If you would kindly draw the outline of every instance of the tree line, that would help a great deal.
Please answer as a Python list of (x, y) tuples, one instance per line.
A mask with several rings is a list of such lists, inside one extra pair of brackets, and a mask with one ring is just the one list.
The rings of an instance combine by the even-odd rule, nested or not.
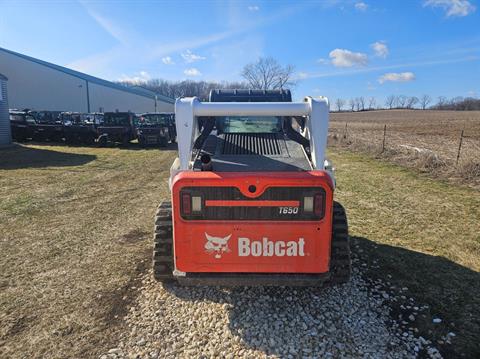
[(473, 110), (480, 110), (480, 100), (472, 97), (462, 98), (464, 97), (455, 97), (451, 99), (442, 96), (438, 98), (437, 103), (432, 104), (433, 99), (428, 95), (425, 94), (420, 97), (400, 95), (391, 95), (386, 98), (384, 104), (377, 104), (377, 101), (375, 97), (366, 98), (362, 96), (349, 99), (348, 100), (340, 98), (335, 100), (335, 104), (336, 110), (340, 112), (345, 111), (364, 111), (378, 109), (420, 109), (424, 110), (428, 109), (441, 110), (454, 110), (458, 111)]
[(264, 90), (290, 88), (295, 86), (296, 82), (293, 78), (294, 76), (294, 69), (293, 65), (288, 65), (284, 66), (274, 59), (270, 57), (265, 58), (261, 57), (256, 61), (248, 64), (244, 66), (241, 74), (243, 81), (233, 81), (229, 82), (201, 81), (186, 80), (180, 81), (171, 81), (159, 79), (154, 79), (142, 82), (134, 82), (124, 81), (119, 83), (126, 86), (139, 86), (165, 96), (173, 98), (197, 96), (203, 101), (207, 100), (211, 89), (260, 89)]
[[(191, 80), (173, 81), (158, 79), (154, 79), (140, 83), (136, 82), (119, 82), (124, 86), (140, 86), (159, 94), (172, 98), (197, 96), (203, 101), (207, 100), (211, 89), (260, 89), (264, 90), (290, 88), (295, 87), (296, 83), (294, 66), (290, 65), (283, 66), (276, 59), (269, 57), (261, 57), (256, 61), (245, 65), (240, 74), (244, 81), (219, 82), (211, 81), (197, 81)], [(336, 111), (364, 111), (376, 109), (412, 109), (461, 110), (480, 110), (480, 100), (472, 97), (455, 97), (451, 99), (441, 96), (436, 103), (432, 104), (433, 99), (426, 94), (419, 97), (400, 95), (389, 95), (383, 104), (377, 102), (375, 97), (366, 97), (362, 96), (348, 99), (336, 98), (335, 103)]]

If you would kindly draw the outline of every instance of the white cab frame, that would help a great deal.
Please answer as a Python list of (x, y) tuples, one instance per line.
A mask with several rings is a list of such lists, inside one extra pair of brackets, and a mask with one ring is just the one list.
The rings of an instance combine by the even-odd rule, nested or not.
[(192, 156), (193, 144), (199, 133), (197, 120), (198, 116), (306, 116), (305, 134), (310, 141), (310, 147), (313, 169), (324, 170), (325, 151), (327, 144), (329, 113), (329, 106), (328, 99), (324, 97), (319, 98), (305, 97), (304, 102), (202, 102), (196, 97), (177, 99), (175, 105), (175, 117), (177, 133), (179, 156), (172, 167), (172, 178), (175, 172), (192, 170)]

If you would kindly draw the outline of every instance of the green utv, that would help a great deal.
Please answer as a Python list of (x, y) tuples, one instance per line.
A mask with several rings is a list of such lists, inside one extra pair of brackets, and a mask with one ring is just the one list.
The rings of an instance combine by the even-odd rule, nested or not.
[(97, 143), (101, 146), (106, 146), (108, 142), (116, 143), (120, 143), (123, 145), (128, 145), (133, 140), (137, 138), (136, 122), (138, 122), (138, 118), (133, 112), (105, 112), (103, 118), (103, 123), (97, 127)]
[(137, 133), (138, 141), (141, 146), (158, 145), (161, 147), (166, 147), (169, 142), (175, 143), (176, 137), (176, 130), (174, 120), (174, 114), (170, 113), (145, 113), (140, 116), (137, 126)]

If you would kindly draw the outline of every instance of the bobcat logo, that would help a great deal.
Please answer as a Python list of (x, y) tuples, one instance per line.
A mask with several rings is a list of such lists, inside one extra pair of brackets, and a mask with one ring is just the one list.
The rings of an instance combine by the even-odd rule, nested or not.
[(221, 258), (223, 252), (230, 252), (230, 250), (228, 246), (228, 242), (231, 237), (231, 234), (226, 237), (223, 238), (210, 236), (209, 234), (205, 233), (205, 234), (207, 241), (204, 247), (207, 253), (215, 255), (213, 256), (217, 259)]

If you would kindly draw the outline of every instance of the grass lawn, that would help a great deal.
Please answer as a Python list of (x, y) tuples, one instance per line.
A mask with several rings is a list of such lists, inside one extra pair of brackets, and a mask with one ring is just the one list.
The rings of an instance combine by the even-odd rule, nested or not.
[(129, 150), (117, 148), (97, 148), (29, 145), (0, 151), (0, 242), (2, 255), (0, 259), (0, 357), (67, 357), (74, 358), (91, 357), (110, 348), (109, 340), (122, 325), (121, 318), (136, 291), (128, 289), (135, 286), (136, 278), (149, 264), (154, 212), (158, 202), (168, 196), (167, 178), (176, 150)]
[[(360, 254), (367, 263), (368, 273), (371, 278), (386, 278), (395, 289), (407, 287), (408, 293), (420, 302), (430, 306), (429, 316), (418, 318), (415, 324), (424, 334), (438, 339), (450, 331), (456, 334), (453, 347), (444, 346), (445, 355), (455, 357), (463, 354), (467, 357), (480, 357), (480, 239), (480, 192), (474, 190), (437, 181), (398, 166), (349, 152), (336, 151), (328, 153), (337, 169), (337, 199), (346, 206), (351, 235), (360, 248)], [(432, 325), (432, 317), (439, 317), (443, 322), (439, 325)]]
[[(111, 348), (119, 331), (123, 329), (122, 317), (138, 290), (138, 278), (150, 264), (151, 235), (155, 208), (161, 200), (168, 197), (167, 179), (170, 165), (176, 154), (175, 150), (68, 147), (30, 144), (0, 151), (0, 282), (0, 357), (93, 357)], [(470, 357), (480, 354), (478, 339), (480, 335), (480, 236), (480, 192), (438, 182), (398, 167), (361, 156), (336, 150), (330, 154), (337, 168), (337, 197), (347, 208), (352, 234), (368, 261), (378, 260), (380, 268), (370, 265), (370, 275), (385, 278), (390, 274), (392, 285), (408, 287), (411, 294), (421, 302), (429, 304), (431, 313), (442, 318), (442, 331), (450, 330), (456, 333), (452, 355), (463, 353)], [(421, 330), (433, 330), (425, 320)]]

